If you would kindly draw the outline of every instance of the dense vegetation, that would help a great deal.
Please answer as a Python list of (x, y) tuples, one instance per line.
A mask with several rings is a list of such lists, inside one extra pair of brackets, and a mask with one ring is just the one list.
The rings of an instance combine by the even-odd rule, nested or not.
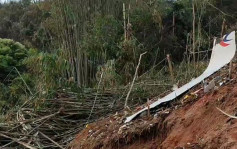
[(214, 37), (219, 41), (224, 34), (237, 29), (237, 12), (237, 0), (13, 0), (6, 3), (0, 3), (0, 141), (0, 148), (66, 148), (75, 135), (84, 127), (91, 127), (87, 124), (116, 112), (124, 109), (124, 114), (129, 114), (130, 110), (142, 104), (166, 95), (173, 89), (179, 87), (200, 74), (204, 70), (209, 59)]
[[(192, 72), (185, 68), (188, 67), (192, 71), (191, 67), (202, 66), (195, 63), (205, 62), (208, 58), (209, 54), (207, 50), (211, 48), (212, 44), (213, 36), (219, 37), (229, 31), (237, 28), (236, 23), (237, 15), (235, 6), (237, 2), (233, 0), (179, 0), (175, 1), (167, 0), (131, 0), (127, 1), (107, 0), (99, 0), (95, 2), (92, 0), (51, 0), (39, 1), (21, 0), (23, 1), (0, 4), (0, 38), (7, 38), (12, 40), (0, 39), (0, 76), (1, 84), (0, 97), (1, 103), (14, 102), (32, 95), (42, 97), (54, 96), (58, 89), (66, 88), (75, 89), (81, 92), (84, 88), (95, 87), (103, 75), (102, 83), (104, 89), (112, 88), (126, 85), (131, 82), (138, 62), (139, 55), (144, 52), (148, 53), (142, 58), (142, 62), (138, 72), (140, 82), (145, 79), (151, 80), (164, 80), (165, 76), (165, 83), (172, 84), (170, 79), (167, 75), (168, 71), (165, 59), (167, 54), (171, 54), (173, 62), (177, 71), (175, 73), (176, 81), (184, 76), (190, 78), (196, 75), (198, 71)], [(143, 87), (138, 87), (138, 96), (149, 94)], [(188, 74), (181, 71), (187, 70)]]

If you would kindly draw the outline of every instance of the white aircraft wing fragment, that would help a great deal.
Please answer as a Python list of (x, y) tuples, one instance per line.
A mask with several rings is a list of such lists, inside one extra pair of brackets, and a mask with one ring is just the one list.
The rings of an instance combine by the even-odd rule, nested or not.
[[(213, 46), (211, 58), (208, 66), (206, 70), (200, 76), (181, 87), (162, 98), (158, 100), (150, 105), (150, 109), (154, 108), (161, 104), (166, 102), (171, 101), (180, 95), (184, 93), (190, 89), (191, 88), (198, 84), (206, 78), (208, 77), (217, 71), (230, 62), (233, 58), (235, 54), (236, 50), (235, 35), (235, 31), (231, 32), (231, 33), (224, 36), (222, 41), (218, 44)], [(147, 110), (147, 107), (126, 118), (125, 123), (129, 122), (143, 112)]]

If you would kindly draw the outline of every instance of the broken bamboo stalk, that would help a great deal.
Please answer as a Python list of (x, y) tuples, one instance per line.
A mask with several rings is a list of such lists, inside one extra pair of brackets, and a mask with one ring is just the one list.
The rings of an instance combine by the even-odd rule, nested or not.
[(142, 56), (146, 54), (148, 52), (143, 52), (145, 53), (140, 54), (139, 61), (137, 66), (135, 72), (132, 83), (131, 84), (129, 91), (126, 97), (125, 102), (124, 108), (126, 109), (128, 106), (128, 99), (132, 90), (134, 83), (136, 79), (139, 67), (141, 62)]
[(102, 68), (102, 71), (101, 75), (97, 88), (97, 94), (96, 94), (94, 102), (91, 110), (87, 121), (88, 123), (91, 116), (95, 106), (95, 104), (97, 100), (98, 95), (98, 91), (99, 91), (102, 80), (104, 72)]
[(169, 53), (167, 56), (168, 66), (169, 64), (169, 69), (171, 77), (172, 82), (174, 85), (175, 82), (173, 70), (171, 59)]

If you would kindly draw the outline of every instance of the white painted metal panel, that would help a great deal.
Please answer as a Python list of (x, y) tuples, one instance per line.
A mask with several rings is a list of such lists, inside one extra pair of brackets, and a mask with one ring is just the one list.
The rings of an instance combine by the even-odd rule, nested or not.
[[(150, 107), (151, 109), (155, 107), (156, 107), (162, 103), (170, 101), (174, 99), (178, 96), (184, 93), (211, 75), (220, 69), (231, 61), (235, 54), (236, 50), (235, 35), (235, 31), (231, 32), (231, 33), (224, 36), (223, 39), (220, 44), (215, 45), (212, 50), (212, 53), (210, 61), (208, 66), (204, 73), (200, 75), (200, 76), (181, 87), (164, 97), (151, 104)], [(125, 123), (129, 122), (144, 111), (148, 110), (147, 109), (147, 107), (126, 118)]]

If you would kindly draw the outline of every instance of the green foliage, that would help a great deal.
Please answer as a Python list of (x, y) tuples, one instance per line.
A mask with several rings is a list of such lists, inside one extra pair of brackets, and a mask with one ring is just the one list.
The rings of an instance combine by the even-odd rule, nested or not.
[(32, 76), (34, 81), (35, 89), (41, 94), (47, 95), (54, 92), (57, 88), (65, 84), (67, 80), (64, 79), (67, 78), (61, 74), (64, 74), (68, 67), (68, 64), (66, 60), (62, 58), (62, 52), (63, 51), (59, 50), (52, 54), (45, 52), (39, 52), (36, 50), (32, 49), (31, 48), (29, 52), (29, 57), (28, 57), (24, 60), (24, 64), (25, 64), (28, 70), (28, 71)]
[[(184, 57), (184, 53), (189, 54), (192, 49), (192, 1), (195, 5), (196, 15), (196, 50), (203, 50), (210, 49), (211, 37), (220, 35), (222, 22), (225, 17), (230, 27), (235, 28), (236, 13), (235, 1), (227, 0), (222, 2), (215, 0), (179, 0), (175, 1), (165, 0), (155, 0), (151, 1), (143, 0), (131, 0), (113, 1), (109, 0), (92, 2), (90, 0), (86, 2), (79, 0), (70, 1), (66, 0), (46, 0), (41, 2), (33, 3), (29, 0), (23, 0), (21, 1), (2, 4), (0, 8), (0, 37), (9, 38), (20, 41), (28, 47), (38, 48), (40, 52), (50, 51), (51, 55), (50, 57), (41, 53), (41, 57), (45, 57), (44, 63), (61, 66), (57, 64), (59, 62), (52, 56), (55, 49), (62, 49), (62, 52), (58, 56), (68, 61), (67, 67), (67, 71), (58, 72), (67, 79), (72, 78), (76, 82), (78, 86), (89, 86), (94, 83), (96, 76), (97, 68), (104, 65), (111, 60), (115, 60), (115, 72), (121, 76), (125, 83), (129, 82), (132, 78), (139, 54), (144, 51), (149, 52), (143, 59), (139, 74), (149, 69), (161, 60), (166, 57), (166, 54), (171, 54), (174, 62), (178, 63), (182, 61)], [(126, 20), (128, 23), (128, 13), (131, 26), (130, 32), (131, 36), (130, 40), (124, 42), (122, 5), (123, 1), (126, 5)], [(9, 73), (8, 65), (14, 65), (16, 59), (6, 55), (7, 56), (1, 57), (0, 67)], [(50, 82), (51, 86), (57, 86), (46, 76), (46, 82)], [(52, 78), (59, 77), (48, 69), (43, 72), (53, 73)], [(2, 53), (10, 51), (8, 48), (2, 48)], [(173, 14), (175, 18), (175, 25), (173, 28)], [(23, 57), (19, 52), (15, 57)], [(130, 3), (131, 9), (127, 10)]]
[(90, 57), (99, 58), (100, 55), (102, 55), (98, 61), (104, 60), (104, 61), (117, 58), (118, 53), (119, 49), (117, 43), (119, 43), (121, 39), (121, 35), (123, 35), (123, 32), (121, 24), (123, 24), (118, 20), (116, 20), (113, 16), (109, 16), (101, 17), (103, 16), (98, 16), (95, 20), (95, 21), (88, 29), (88, 31), (84, 38), (83, 43), (83, 47), (86, 51), (87, 53)]
[(23, 70), (24, 67), (22, 61), (23, 63), (23, 59), (27, 56), (27, 51), (25, 47), (21, 44), (12, 40), (8, 39), (0, 39), (0, 80), (2, 81), (8, 77), (7, 79), (10, 80), (15, 77), (16, 77), (16, 73), (11, 73), (14, 67), (15, 67), (20, 70)]
[(30, 74), (25, 73), (15, 78), (7, 85), (0, 83), (0, 110), (1, 112), (5, 112), (16, 105), (19, 105), (24, 103), (24, 102), (29, 99), (27, 98), (32, 94), (29, 92), (34, 91), (34, 83)]
[[(65, 72), (68, 66), (67, 61), (61, 58), (62, 51), (59, 50), (53, 54), (48, 53), (44, 52), (39, 52), (33, 49), (31, 49), (25, 53), (24, 59), (20, 59), (20, 65), (16, 66), (15, 65), (16, 69), (12, 69), (10, 74), (15, 74), (10, 79), (8, 74), (7, 80), (9, 80), (7, 84), (0, 83), (0, 109), (5, 112), (9, 107), (17, 104), (21, 104), (31, 96), (32, 96), (32, 93), (39, 98), (53, 96), (57, 89), (63, 86), (64, 88), (71, 84), (68, 83), (65, 76), (62, 76)], [(19, 66), (24, 66), (24, 72), (23, 70), (18, 73)], [(7, 52), (8, 54), (10, 48), (6, 46), (8, 48), (4, 48), (3, 53)], [(12, 55), (20, 55), (16, 49), (16, 53)], [(16, 45), (20, 45), (18, 42)], [(8, 70), (4, 68), (3, 70)], [(15, 46), (10, 47), (16, 47)]]
[(32, 76), (29, 74), (25, 73), (23, 74), (22, 75), (15, 78), (14, 78), (9, 86), (10, 91), (10, 95), (9, 99), (16, 101), (19, 99), (21, 99), (21, 97), (23, 94), (26, 98), (27, 95), (30, 95), (30, 92), (27, 87), (28, 85), (29, 89), (33, 89), (34, 85), (33, 83)]
[[(106, 64), (102, 66), (98, 67), (98, 70), (96, 76), (97, 81), (99, 82), (101, 78), (101, 86), (103, 86), (103, 88), (113, 88), (118, 87), (121, 83), (121, 76), (116, 72), (115, 61), (116, 60), (108, 60)], [(102, 74), (103, 72), (103, 76)], [(102, 75), (102, 79), (101, 77)]]
[[(12, 40), (8, 39), (0, 39), (0, 92), (0, 108), (3, 111), (7, 110), (10, 106), (16, 104), (16, 103), (21, 101), (24, 97), (22, 96), (26, 96), (29, 94), (29, 90), (27, 89), (26, 84), (21, 80), (24, 80), (31, 88), (32, 86), (32, 81), (30, 75), (24, 73), (26, 71), (25, 66), (23, 62), (24, 60), (28, 55), (28, 50), (21, 44)], [(22, 72), (23, 74), (21, 75)]]
[(31, 47), (35, 47), (43, 49), (46, 49), (49, 45), (49, 32), (46, 32), (44, 28), (44, 21), (51, 15), (47, 15), (49, 10), (48, 7), (49, 1), (44, 1), (44, 3), (42, 4), (32, 4), (31, 0), (22, 0), (18, 2), (13, 2), (2, 4), (1, 3), (0, 12), (0, 38), (6, 38), (15, 40), (20, 42), (27, 46)]
[[(121, 42), (119, 48), (120, 46), (120, 51), (119, 56), (116, 62), (116, 69), (118, 73), (122, 76), (122, 81), (124, 84), (129, 83), (132, 79), (134, 75), (139, 56), (145, 50), (142, 44), (139, 44), (135, 38), (133, 36), (131, 40), (127, 40), (123, 42)], [(147, 62), (143, 60), (144, 63), (143, 64)], [(142, 70), (141, 68), (140, 70)]]
[[(195, 48), (200, 51), (210, 49), (211, 42), (211, 37), (220, 35), (222, 22), (224, 18), (232, 29), (236, 29), (236, 13), (235, 1), (226, 0), (222, 2), (215, 0), (179, 0), (175, 1), (165, 0), (155, 0), (151, 1), (143, 0), (125, 0), (121, 1), (101, 0), (95, 2), (90, 0), (85, 2), (78, 0), (71, 1), (65, 0), (46, 0), (41, 2), (33, 3), (29, 0), (24, 0), (20, 2), (14, 2), (2, 4), (0, 8), (0, 37), (9, 38), (22, 42), (27, 47), (35, 48), (28, 51), (24, 46), (11, 40), (0, 39), (0, 81), (1, 93), (0, 97), (2, 104), (6, 101), (15, 101), (18, 99), (23, 99), (30, 94), (26, 84), (29, 86), (33, 93), (38, 93), (43, 96), (51, 95), (59, 88), (72, 85), (75, 90), (80, 90), (76, 87), (87, 87), (95, 84), (99, 81), (101, 73), (105, 73), (102, 82), (103, 86), (108, 88), (128, 83), (132, 80), (138, 60), (140, 54), (146, 51), (148, 52), (143, 58), (137, 75), (140, 75), (152, 68), (165, 58), (167, 54), (171, 54), (173, 62), (177, 64), (181, 63), (180, 70), (184, 71), (187, 65), (186, 61), (190, 61), (190, 51), (192, 51), (192, 23), (193, 19), (192, 12), (192, 1), (195, 5), (196, 15), (196, 31), (195, 35), (196, 39)], [(122, 3), (126, 3), (126, 22), (130, 25), (128, 39), (124, 39)], [(158, 78), (167, 79), (167, 71), (150, 76), (150, 79)], [(142, 87), (137, 87), (136, 90), (139, 96), (147, 96), (147, 90)], [(153, 72), (159, 71), (167, 65), (162, 63), (164, 65), (156, 67)], [(186, 73), (186, 78), (196, 76), (192, 73)], [(185, 75), (177, 75), (177, 79), (181, 79)], [(21, 76), (13, 69), (15, 67), (20, 72)], [(127, 10), (130, 2), (131, 9)], [(175, 24), (173, 27), (173, 19), (175, 19)]]
[(9, 90), (5, 84), (1, 83), (0, 84), (0, 108), (4, 106), (6, 104), (6, 100), (4, 100), (8, 97), (9, 91)]

